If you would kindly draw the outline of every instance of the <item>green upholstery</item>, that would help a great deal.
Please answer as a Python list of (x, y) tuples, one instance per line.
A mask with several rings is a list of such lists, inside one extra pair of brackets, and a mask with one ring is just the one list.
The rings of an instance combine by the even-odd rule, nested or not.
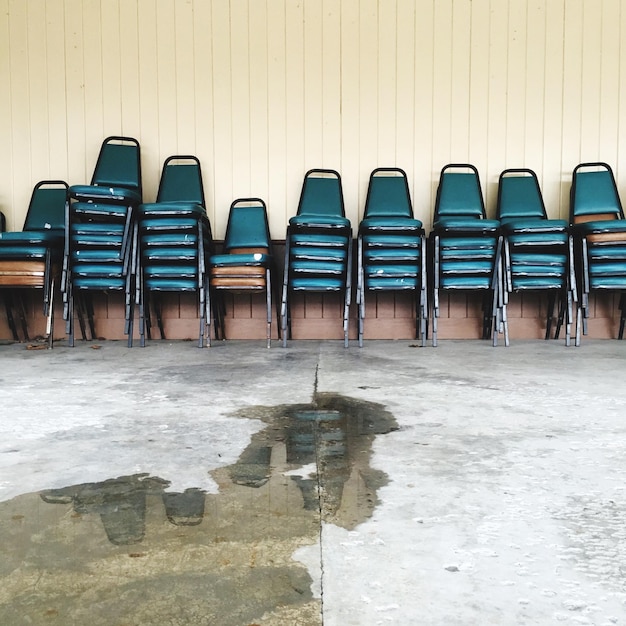
[(343, 201), (340, 178), (331, 174), (328, 178), (323, 170), (317, 170), (311, 172), (320, 173), (319, 177), (313, 174), (305, 176), (297, 214), (302, 215), (329, 216), (334, 217), (345, 215)]
[[(435, 221), (442, 217), (475, 217), (480, 219), (485, 217), (485, 210), (479, 180), (476, 172), (454, 171), (454, 165), (443, 169), (438, 190), (438, 197), (436, 202)], [(459, 164), (459, 168), (466, 167)]]
[(603, 169), (598, 171), (578, 171), (574, 174), (575, 182), (573, 189), (573, 200), (571, 208), (572, 223), (577, 217), (604, 214), (614, 214), (616, 219), (623, 219), (623, 214), (621, 204), (611, 169)]

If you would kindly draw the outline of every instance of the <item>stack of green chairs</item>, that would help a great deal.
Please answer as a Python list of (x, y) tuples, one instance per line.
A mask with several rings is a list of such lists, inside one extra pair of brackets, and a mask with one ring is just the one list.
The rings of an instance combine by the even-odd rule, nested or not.
[(583, 334), (588, 333), (589, 295), (593, 290), (620, 292), (619, 307), (621, 311), (618, 338), (622, 340), (626, 318), (626, 221), (612, 169), (609, 165), (603, 162), (580, 163), (573, 171), (570, 199), (570, 222), (575, 239), (575, 252), (582, 318)]
[(359, 320), (358, 339), (360, 348), (363, 344), (366, 291), (413, 291), (416, 295), (416, 336), (420, 336), (425, 346), (427, 314), (426, 243), (422, 222), (414, 218), (406, 174), (401, 168), (378, 168), (371, 172), (363, 219), (359, 225), (358, 244), (357, 302), (359, 309)]
[(198, 314), (200, 322), (198, 346), (203, 348), (210, 308), (208, 293), (208, 261), (212, 246), (211, 228), (206, 212), (205, 200), (200, 163), (194, 155), (173, 155), (165, 160), (155, 203), (143, 204), (139, 207), (137, 271), (138, 277), (136, 298), (139, 304), (140, 326), (140, 345), (144, 347), (146, 333), (151, 339), (151, 300), (156, 314), (161, 339), (165, 339), (159, 295), (165, 293), (195, 293), (198, 299)]
[(246, 293), (260, 291), (265, 294), (267, 319), (266, 328), (266, 346), (271, 347), (272, 303), (272, 292), (274, 266), (266, 203), (260, 198), (240, 198), (231, 203), (222, 255), (213, 255), (210, 259), (210, 289), (214, 295), (213, 302), (216, 336), (225, 339), (225, 306), (223, 296), (224, 292), (242, 292)]
[(487, 219), (478, 171), (472, 164), (448, 164), (442, 168), (435, 204), (433, 229), (430, 235), (433, 259), (433, 314), (432, 345), (437, 346), (438, 319), (440, 315), (440, 290), (479, 291), (484, 293), (482, 336), (484, 340), (492, 336), (495, 346), (502, 319), (502, 294), (499, 288), (501, 247), (500, 224), (498, 220)]
[(297, 214), (289, 220), (286, 236), (285, 264), (281, 308), (281, 324), (283, 347), (286, 347), (291, 327), (290, 305), (293, 293), (319, 292), (324, 293), (335, 292), (343, 295), (343, 323), (344, 345), (348, 347), (348, 319), (350, 302), (352, 233), (350, 221), (346, 218), (340, 173), (334, 170), (322, 169), (312, 169), (305, 173)]
[(550, 338), (555, 302), (560, 302), (555, 335), (558, 339), (561, 326), (565, 321), (565, 344), (570, 345), (573, 304), (577, 297), (574, 276), (572, 239), (568, 232), (568, 221), (558, 219), (548, 219), (543, 198), (535, 171), (525, 168), (506, 169), (500, 174), (498, 190), (497, 217), (500, 221), (503, 238), (503, 287), (504, 307), (503, 319), (505, 338), (505, 345), (509, 345), (508, 324), (506, 313), (508, 294), (521, 291), (545, 291), (549, 293), (547, 313), (545, 339)]
[(8, 323), (14, 339), (20, 340), (15, 317), (19, 318), (24, 340), (30, 341), (21, 293), (25, 289), (41, 288), (43, 296), (43, 313), (46, 318), (46, 332), (49, 348), (53, 347), (54, 299), (54, 290), (58, 285), (63, 252), (65, 228), (65, 210), (68, 186), (65, 181), (40, 181), (34, 187), (24, 225), (23, 231), (7, 232), (0, 232), (0, 288), (4, 296)]
[(133, 227), (136, 207), (141, 203), (142, 195), (140, 148), (138, 141), (131, 137), (111, 136), (103, 141), (90, 185), (74, 185), (70, 187), (68, 207), (66, 218), (66, 235), (62, 284), (65, 300), (64, 315), (67, 323), (68, 343), (73, 347), (75, 335), (74, 329), (75, 303), (79, 304), (77, 312), (83, 339), (88, 338), (83, 316), (87, 315), (91, 339), (96, 337), (91, 292), (121, 292), (125, 299), (125, 318), (124, 331), (128, 338), (128, 345), (132, 346), (134, 274), (132, 265), (133, 251)]

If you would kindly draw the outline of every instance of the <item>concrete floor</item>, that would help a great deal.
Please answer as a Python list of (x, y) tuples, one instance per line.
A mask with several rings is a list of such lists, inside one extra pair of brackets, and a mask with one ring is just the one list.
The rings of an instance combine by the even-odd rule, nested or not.
[(222, 342), (202, 351), (190, 342), (152, 342), (144, 349), (127, 349), (123, 342), (79, 343), (73, 350), (60, 341), (51, 352), (35, 344), (0, 344), (1, 415), (0, 437), (0, 625), (309, 625), (626, 624), (626, 341), (584, 341), (578, 349), (553, 341), (513, 342), (509, 348), (493, 347), (486, 341), (442, 341), (436, 350), (408, 341), (369, 341), (363, 349), (335, 342), (299, 341), (267, 350), (261, 342)]

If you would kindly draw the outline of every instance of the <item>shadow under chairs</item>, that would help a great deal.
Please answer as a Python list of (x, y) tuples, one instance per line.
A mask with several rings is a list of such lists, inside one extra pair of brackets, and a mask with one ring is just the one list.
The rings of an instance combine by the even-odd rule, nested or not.
[(211, 256), (210, 261), (210, 289), (216, 338), (226, 339), (225, 326), (226, 307), (224, 299), (225, 292), (245, 294), (259, 292), (265, 293), (266, 313), (266, 346), (271, 347), (272, 305), (272, 292), (274, 284), (274, 263), (266, 204), (261, 198), (241, 198), (234, 201), (230, 207), (223, 249), (223, 253)]
[(363, 346), (364, 323), (366, 312), (365, 300), (368, 292), (411, 291), (415, 292), (416, 337), (421, 337), (422, 345), (426, 342), (428, 309), (427, 300), (426, 255), (426, 241), (422, 222), (414, 218), (406, 174), (401, 168), (376, 168), (370, 176), (363, 218), (359, 224), (357, 256), (358, 267), (356, 296), (359, 313), (358, 340), (359, 346)]
[(612, 168), (605, 162), (590, 162), (577, 165), (573, 171), (570, 195), (570, 222), (575, 242), (575, 254), (582, 318), (583, 334), (587, 335), (590, 304), (589, 297), (592, 291), (618, 292), (620, 315), (618, 338), (623, 338), (626, 315), (626, 222)]
[(90, 185), (74, 185), (70, 187), (66, 215), (66, 234), (62, 286), (64, 293), (64, 316), (67, 322), (68, 344), (74, 346), (75, 330), (75, 313), (78, 318), (83, 339), (87, 338), (86, 318), (91, 340), (96, 337), (92, 292), (108, 293), (113, 292), (121, 293), (124, 298), (124, 332), (128, 337), (128, 346), (132, 345), (134, 277), (132, 264), (133, 254), (133, 227), (136, 209), (142, 199), (140, 148), (138, 141), (131, 137), (111, 136), (103, 140)]
[(440, 314), (440, 298), (442, 290), (450, 290), (470, 292), (478, 291), (483, 293), (482, 339), (493, 338), (493, 345), (497, 344), (497, 331), (501, 324), (502, 304), (499, 282), (501, 246), (500, 225), (498, 220), (487, 219), (478, 171), (475, 166), (468, 164), (448, 164), (442, 168), (436, 195), (433, 226), (430, 236), (432, 260), (432, 303), (433, 309), (432, 322), (432, 345), (437, 346), (438, 321)]
[(139, 208), (138, 222), (137, 271), (138, 278), (136, 299), (139, 305), (140, 326), (140, 345), (144, 347), (146, 334), (151, 338), (152, 315), (149, 310), (154, 309), (161, 339), (165, 339), (160, 295), (168, 293), (194, 293), (197, 299), (199, 323), (198, 346), (203, 347), (207, 332), (210, 309), (208, 294), (208, 262), (212, 249), (211, 229), (206, 209), (200, 162), (194, 155), (174, 155), (167, 158), (163, 165), (156, 202), (142, 204)]
[(305, 174), (297, 212), (289, 221), (286, 236), (285, 260), (281, 306), (281, 327), (283, 347), (287, 346), (287, 340), (291, 335), (291, 310), (293, 295), (312, 292), (340, 294), (343, 300), (343, 326), (344, 346), (348, 347), (348, 319), (350, 302), (352, 234), (350, 221), (346, 218), (340, 173), (334, 170), (322, 169), (312, 169)]
[(503, 240), (503, 323), (505, 345), (509, 345), (508, 321), (506, 311), (509, 294), (513, 292), (547, 292), (548, 296), (546, 322), (545, 339), (550, 339), (556, 303), (558, 308), (554, 338), (559, 338), (561, 327), (565, 324), (565, 344), (570, 346), (571, 330), (574, 304), (577, 298), (573, 262), (573, 245), (567, 220), (548, 219), (544, 201), (535, 171), (524, 168), (511, 168), (503, 171), (499, 178), (497, 208), (497, 217), (500, 221)]
[(24, 303), (21, 294), (25, 289), (38, 289), (42, 291), (43, 311), (46, 322), (46, 335), (49, 348), (53, 347), (54, 301), (55, 290), (59, 285), (64, 244), (65, 222), (65, 209), (68, 187), (67, 182), (56, 180), (45, 180), (37, 183), (33, 190), (22, 231), (8, 232), (0, 232), (0, 289), (4, 297), (8, 323), (14, 339), (19, 342), (18, 324), (20, 326), (24, 341), (30, 341)]

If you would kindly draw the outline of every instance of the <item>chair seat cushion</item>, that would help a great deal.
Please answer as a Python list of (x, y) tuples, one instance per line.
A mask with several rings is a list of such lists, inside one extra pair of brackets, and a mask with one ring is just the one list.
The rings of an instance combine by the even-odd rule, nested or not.
[(301, 277), (293, 278), (290, 282), (291, 289), (298, 291), (314, 291), (318, 292), (333, 291), (342, 291), (345, 287), (344, 281), (340, 278), (335, 278), (328, 276), (323, 277)]
[(508, 234), (516, 232), (519, 233), (544, 233), (542, 232), (551, 233), (558, 232), (565, 233), (568, 229), (568, 223), (566, 220), (554, 219), (528, 218), (502, 218), (501, 223), (503, 233)]
[(294, 233), (289, 237), (292, 248), (294, 245), (305, 246), (341, 247), (347, 247), (348, 240), (347, 237), (338, 235), (313, 233)]
[(64, 239), (64, 232), (56, 230), (40, 230), (36, 231), (20, 231), (0, 232), (0, 247), (7, 245), (11, 246), (16, 245), (37, 245), (45, 244), (51, 246), (62, 246)]
[(391, 291), (404, 290), (416, 290), (420, 285), (417, 277), (397, 276), (376, 276), (374, 277), (370, 276), (365, 278), (365, 285), (367, 290), (387, 290)]
[(155, 203), (145, 203), (139, 206), (139, 213), (141, 218), (148, 217), (177, 216), (202, 216), (206, 215), (205, 209), (201, 204), (190, 202), (159, 202)]
[(156, 232), (189, 231), (194, 232), (198, 230), (198, 220), (193, 217), (173, 217), (168, 217), (154, 218), (146, 219), (142, 219), (139, 224), (141, 231)]
[(115, 187), (91, 185), (74, 185), (69, 188), (69, 197), (79, 200), (90, 200), (108, 203), (118, 203), (131, 205), (135, 206), (141, 203), (141, 196), (137, 191), (122, 187)]
[(0, 245), (0, 260), (9, 259), (17, 260), (18, 259), (44, 259), (50, 250), (50, 248), (46, 246), (26, 245)]
[(440, 232), (453, 233), (456, 231), (460, 233), (472, 233), (476, 232), (489, 233), (494, 233), (498, 231), (500, 227), (500, 223), (498, 220), (482, 219), (467, 217), (451, 217), (440, 217), (433, 225), (433, 232)]
[(528, 290), (554, 290), (564, 288), (565, 284), (563, 278), (547, 276), (540, 277), (534, 276), (530, 276), (514, 275), (512, 278), (512, 286), (514, 291), (527, 289)]
[(325, 228), (332, 229), (337, 228), (344, 229), (352, 227), (350, 221), (346, 218), (341, 216), (308, 214), (304, 213), (290, 218), (288, 225), (299, 228), (305, 227), (310, 228)]
[(440, 282), (440, 286), (444, 289), (475, 290), (474, 289), (491, 289), (491, 278), (482, 276), (443, 276)]
[(71, 210), (73, 215), (85, 217), (114, 219), (118, 221), (125, 220), (128, 214), (128, 206), (125, 204), (117, 204), (97, 202), (75, 202), (71, 204)]
[(420, 232), (424, 229), (421, 221), (407, 217), (370, 217), (362, 220), (360, 224), (360, 231), (364, 233), (368, 231), (390, 231), (401, 232), (405, 231)]
[(230, 254), (214, 255), (210, 257), (210, 264), (213, 266), (219, 266), (223, 267), (228, 266), (267, 266), (271, 260), (271, 256), (266, 254), (257, 253), (255, 254)]
[(402, 248), (398, 249), (388, 248), (369, 248), (363, 251), (364, 262), (367, 264), (377, 262), (413, 262), (416, 266), (420, 263), (421, 257), (421, 253), (420, 249), (414, 248)]
[(145, 279), (160, 278), (196, 278), (198, 275), (198, 266), (191, 264), (179, 264), (175, 265), (151, 265), (143, 268), (143, 274)]
[(197, 291), (199, 287), (197, 278), (190, 279), (181, 277), (179, 278), (148, 278), (144, 279), (144, 287), (150, 291), (176, 292), (181, 291)]
[(394, 248), (407, 247), (419, 249), (422, 244), (422, 238), (419, 236), (412, 236), (404, 234), (400, 235), (388, 234), (371, 234), (367, 233), (363, 235), (362, 240), (365, 246), (370, 247), (389, 247)]

